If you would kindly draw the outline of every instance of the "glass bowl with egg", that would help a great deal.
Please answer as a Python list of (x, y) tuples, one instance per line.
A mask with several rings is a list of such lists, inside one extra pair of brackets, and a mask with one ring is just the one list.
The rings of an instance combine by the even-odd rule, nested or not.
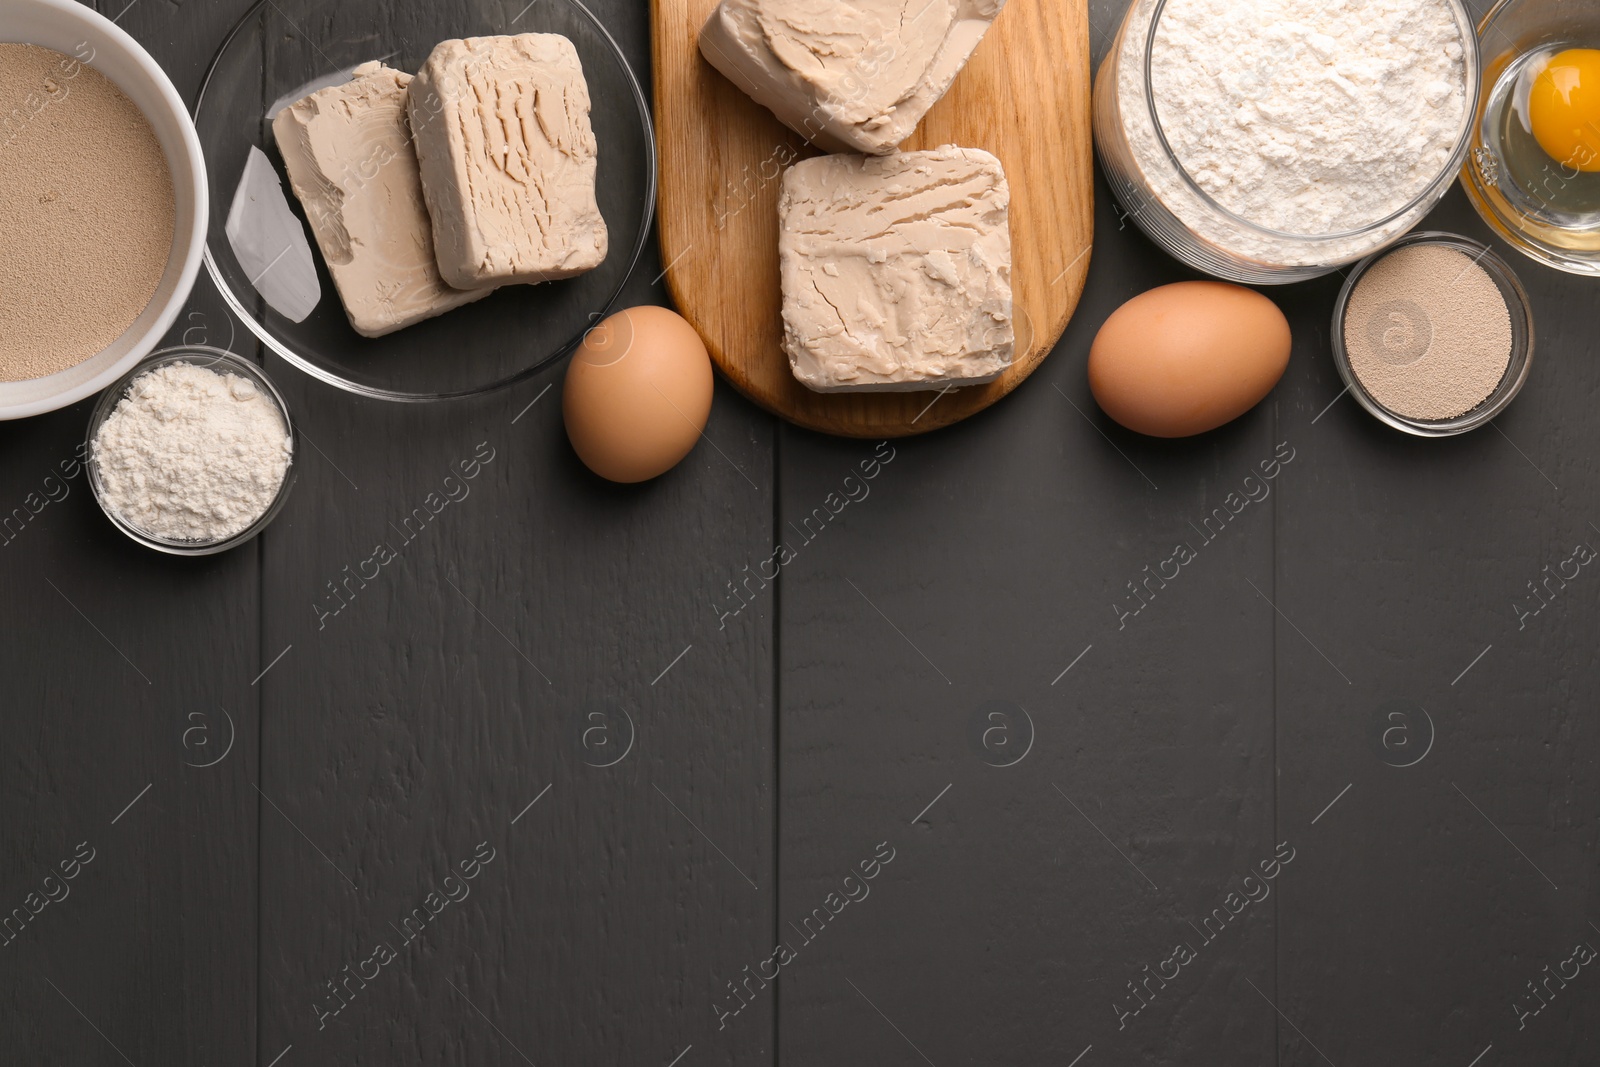
[[(85, 450), (88, 479), (96, 501), (113, 525), (136, 543), (162, 553), (184, 556), (200, 556), (221, 553), (250, 541), (270, 525), (284, 507), (296, 477), (300, 438), (281, 392), (261, 368), (238, 355), (208, 346), (188, 345), (161, 350), (136, 366), (101, 395), (90, 416)], [(188, 537), (149, 528), (118, 506), (138, 474), (130, 471), (112, 475), (101, 432), (145, 376), (181, 364), (223, 376), (231, 400), (264, 401), (280, 422), (285, 463), (275, 489), (254, 496), (262, 502), (256, 511), (221, 521), (213, 511), (206, 520), (225, 528), (215, 536)], [(215, 447), (212, 441), (199, 440), (192, 447), (204, 455), (206, 463), (214, 465), (225, 460), (225, 450)]]
[[(1193, 0), (1134, 0), (1097, 75), (1093, 105), (1096, 149), (1123, 214), (1173, 257), (1213, 276), (1248, 284), (1283, 284), (1317, 277), (1378, 251), (1414, 228), (1445, 194), (1466, 157), (1478, 92), (1480, 52), (1472, 20), (1461, 0), (1362, 0), (1337, 6), (1297, 0), (1301, 22), (1284, 14), (1277, 23), (1261, 24), (1259, 15), (1285, 6), (1238, 0), (1220, 6)], [(1413, 54), (1398, 42), (1419, 36), (1428, 47)]]
[(1484, 87), (1477, 113), (1469, 163), (1462, 170), (1462, 184), (1470, 202), (1493, 231), (1514, 248), (1545, 266), (1580, 275), (1600, 276), (1600, 4), (1551, 0), (1501, 0), (1484, 16), (1479, 33), (1485, 44)]
[[(206, 266), (228, 304), (261, 342), (299, 370), (342, 390), (389, 401), (424, 402), (476, 396), (527, 378), (569, 352), (614, 305), (650, 238), (656, 192), (656, 151), (647, 98), (619, 44), (580, 0), (483, 0), (469, 4), (405, 4), (400, 12), (390, 0), (257, 0), (234, 27), (211, 62), (196, 107), (196, 124), (211, 167), (211, 191), (218, 205), (207, 238)], [(477, 289), (487, 295), (377, 336), (359, 331), (346, 312), (312, 215), (295, 187), (278, 136), (277, 120), (309, 94), (350, 85), (370, 75), (357, 69), (378, 61), (405, 84), (422, 73), (439, 43), (525, 34), (560, 35), (575, 51), (587, 89), (594, 154), (594, 198), (608, 238), (600, 265), (564, 279)], [(437, 278), (421, 279), (439, 244), (415, 201), (428, 190), (419, 185), (414, 123), (408, 116), (392, 139), (369, 109), (336, 136), (304, 134), (343, 144), (335, 200), (370, 188), (382, 194), (365, 226), (344, 231), (345, 261), (360, 257), (362, 245), (380, 249), (372, 275), (382, 300), (413, 310), (418, 291), (450, 301)], [(407, 250), (410, 223), (387, 206), (405, 202), (404, 215), (422, 216), (414, 244), (429, 247), (415, 262), (400, 263), (384, 243)], [(497, 241), (535, 240), (516, 226), (459, 227)], [(412, 176), (404, 196), (396, 194), (408, 164)], [(541, 112), (527, 127), (542, 130), (548, 116)], [(546, 207), (571, 199), (546, 192)]]
[(1347, 389), (1367, 412), (1390, 427), (1420, 437), (1447, 437), (1478, 429), (1502, 413), (1522, 389), (1530, 369), (1535, 347), (1534, 319), (1527, 293), (1513, 270), (1484, 243), (1451, 233), (1419, 232), (1364, 260), (1351, 272), (1336, 304), (1331, 334), (1334, 362)]

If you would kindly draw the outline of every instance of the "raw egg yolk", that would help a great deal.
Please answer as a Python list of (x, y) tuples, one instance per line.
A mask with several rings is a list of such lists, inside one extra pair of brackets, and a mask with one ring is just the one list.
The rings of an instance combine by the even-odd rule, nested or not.
[(1556, 54), (1534, 82), (1529, 103), (1529, 114), (1533, 135), (1547, 154), (1559, 163), (1590, 173), (1600, 172), (1600, 49), (1569, 49)]

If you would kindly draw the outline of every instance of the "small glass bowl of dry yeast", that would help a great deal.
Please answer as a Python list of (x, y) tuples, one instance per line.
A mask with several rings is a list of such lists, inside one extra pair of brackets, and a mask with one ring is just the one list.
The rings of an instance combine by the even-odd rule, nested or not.
[(1527, 293), (1511, 268), (1485, 244), (1464, 236), (1437, 232), (1415, 233), (1360, 262), (1349, 276), (1334, 310), (1331, 338), (1335, 363), (1348, 391), (1375, 419), (1415, 436), (1442, 437), (1464, 433), (1489, 423), (1511, 403), (1527, 379), (1535, 344), (1534, 321)]

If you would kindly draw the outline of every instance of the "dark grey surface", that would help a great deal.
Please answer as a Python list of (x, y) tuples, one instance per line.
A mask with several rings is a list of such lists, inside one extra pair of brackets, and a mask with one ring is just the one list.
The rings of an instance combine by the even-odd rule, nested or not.
[[(657, 484), (629, 489), (601, 485), (572, 458), (559, 422), (559, 371), (490, 399), (421, 409), (352, 399), (267, 360), (310, 440), (289, 508), (256, 544), (221, 558), (170, 561), (136, 548), (102, 519), (80, 477), (0, 546), (7, 754), (0, 782), (0, 909), (18, 908), (83, 841), (96, 856), (0, 953), (0, 1062), (23, 1064), (637, 1064), (1048, 1063), (1547, 1065), (1593, 1063), (1600, 1029), (1600, 974), (1586, 966), (1520, 1027), (1516, 1007), (1581, 941), (1596, 946), (1596, 577), (1586, 569), (1520, 629), (1516, 601), (1580, 543), (1597, 546), (1594, 285), (1512, 259), (1532, 293), (1541, 345), (1526, 391), (1493, 427), (1454, 441), (1415, 441), (1381, 427), (1340, 393), (1325, 341), (1338, 277), (1273, 292), (1296, 330), (1291, 370), (1266, 403), (1233, 425), (1192, 441), (1156, 442), (1122, 432), (1097, 413), (1083, 375), (1092, 334), (1123, 299), (1188, 274), (1121, 222), (1102, 185), (1091, 284), (1065, 340), (1025, 388), (990, 412), (929, 438), (880, 447), (792, 431), (720, 388), (705, 444)], [(213, 48), (246, 3), (139, 0), (121, 16), (191, 99)], [(482, 442), (494, 453), (470, 489), (335, 616), (312, 605)], [(73, 454), (90, 404), (0, 428), (0, 504), (9, 515)], [(1288, 452), (1266, 501), (1248, 506), (1209, 544), (1191, 529), (1263, 462)], [(256, 352), (203, 280), (175, 336)], [(495, 857), (409, 942), (394, 928), (485, 841)], [(1114, 605), (1182, 540), (1199, 555), (1137, 615), (1121, 620)], [(647, 20), (635, 3), (593, 4), (642, 74), (648, 70)], [(329, 991), (383, 942), (396, 953), (335, 1015)], [(1426, 226), (1484, 234), (1456, 191)], [(1131, 998), (1183, 942), (1195, 952), (1176, 977)], [(775, 583), (753, 577), (781, 539), (795, 552)], [(652, 251), (628, 299), (662, 301)], [(1123, 4), (1093, 4), (1098, 56)], [(781, 940), (794, 952), (775, 984), (755, 978)], [(1247, 876), (1292, 849), (1269, 889)]]

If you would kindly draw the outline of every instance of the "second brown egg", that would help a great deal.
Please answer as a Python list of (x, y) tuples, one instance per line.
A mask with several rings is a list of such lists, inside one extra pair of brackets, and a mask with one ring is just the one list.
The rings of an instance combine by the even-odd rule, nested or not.
[(1098, 404), (1112, 420), (1137, 433), (1166, 438), (1192, 436), (1218, 427), (1249, 411), (1271, 391), (1286, 369), (1293, 342), (1288, 321), (1272, 300), (1252, 290), (1227, 283), (1195, 281), (1162, 286), (1131, 299), (1109, 317), (1093, 342), (1088, 364), (1089, 384)]
[(669, 470), (691, 452), (706, 425), (712, 403), (713, 373), (707, 350), (694, 329), (673, 311), (655, 306), (639, 306), (615, 313), (591, 329), (573, 356), (564, 382), (563, 411), (569, 438), (580, 459), (595, 473), (611, 481), (627, 483), (646, 481)]

